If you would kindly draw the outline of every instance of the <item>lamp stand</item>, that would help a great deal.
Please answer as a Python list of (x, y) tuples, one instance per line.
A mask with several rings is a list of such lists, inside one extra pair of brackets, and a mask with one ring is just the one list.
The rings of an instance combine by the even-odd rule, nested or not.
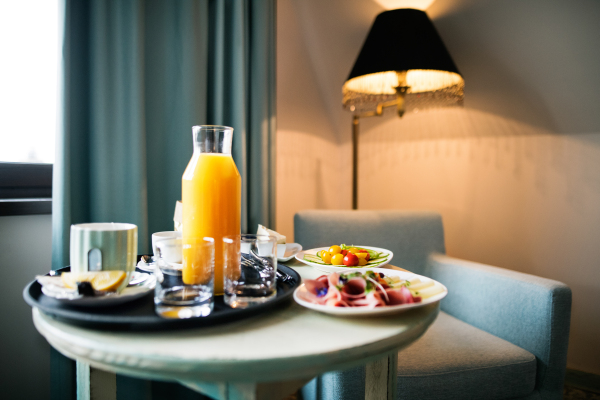
[(358, 147), (359, 125), (359, 115), (353, 115), (352, 138), (353, 153), (352, 166), (353, 166), (352, 173), (353, 184), (352, 185), (352, 209), (357, 210), (358, 187), (357, 186), (358, 162)]

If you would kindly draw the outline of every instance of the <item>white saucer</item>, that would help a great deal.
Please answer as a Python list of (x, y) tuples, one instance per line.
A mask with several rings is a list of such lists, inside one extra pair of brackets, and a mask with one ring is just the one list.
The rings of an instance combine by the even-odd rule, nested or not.
[(277, 245), (277, 258), (279, 262), (285, 262), (291, 260), (298, 252), (302, 251), (302, 246), (297, 243), (289, 243), (287, 244), (281, 244)]
[(147, 275), (147, 279), (142, 280), (138, 285), (128, 286), (119, 293), (112, 293), (101, 296), (82, 296), (78, 294), (76, 290), (62, 288), (52, 285), (42, 285), (42, 293), (47, 296), (52, 297), (66, 304), (85, 307), (101, 307), (112, 306), (121, 304), (138, 299), (154, 289), (156, 285), (156, 277), (152, 274), (144, 274), (135, 272), (134, 276), (138, 281), (142, 278), (135, 274)]
[[(147, 264), (142, 260), (141, 259), (136, 266), (136, 268), (149, 273), (153, 273), (155, 269), (156, 263), (154, 262)], [(182, 264), (180, 263), (171, 263), (173, 262), (169, 263), (174, 269), (178, 269), (181, 270), (182, 268)]]
[(156, 265), (155, 262), (153, 262), (149, 264), (145, 262), (142, 260), (141, 259), (135, 267), (143, 271), (151, 273), (154, 272), (155, 266)]

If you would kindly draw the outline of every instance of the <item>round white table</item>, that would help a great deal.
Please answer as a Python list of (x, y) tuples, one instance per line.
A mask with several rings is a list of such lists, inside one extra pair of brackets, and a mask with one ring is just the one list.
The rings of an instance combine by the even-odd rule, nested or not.
[[(319, 374), (329, 371), (343, 369), (367, 363), (366, 388), (365, 399), (394, 398), (397, 367), (397, 352), (421, 336), (435, 319), (439, 309), (439, 302), (396, 315), (374, 318), (338, 318), (306, 309), (293, 302), (270, 314), (263, 314), (255, 318), (208, 328), (157, 332), (110, 332), (79, 327), (56, 320), (37, 309), (33, 309), (33, 320), (37, 329), (56, 350), (78, 362), (78, 398), (116, 399), (116, 391), (90, 391), (90, 385), (94, 386), (94, 373), (99, 369), (97, 386), (117, 388), (106, 380), (114, 379), (115, 373), (141, 378), (177, 381), (209, 396), (219, 399), (272, 399), (285, 397)], [(295, 268), (304, 279), (314, 278), (324, 274), (310, 267), (294, 261), (285, 264)]]

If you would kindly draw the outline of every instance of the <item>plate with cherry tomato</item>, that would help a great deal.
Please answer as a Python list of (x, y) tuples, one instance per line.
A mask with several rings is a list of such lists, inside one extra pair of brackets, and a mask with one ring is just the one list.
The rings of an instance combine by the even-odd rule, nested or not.
[(393, 252), (381, 248), (366, 246), (340, 244), (329, 247), (324, 247), (307, 250), (298, 253), (295, 257), (297, 260), (326, 272), (337, 272), (345, 270), (363, 269), (380, 267), (390, 262), (393, 256)]

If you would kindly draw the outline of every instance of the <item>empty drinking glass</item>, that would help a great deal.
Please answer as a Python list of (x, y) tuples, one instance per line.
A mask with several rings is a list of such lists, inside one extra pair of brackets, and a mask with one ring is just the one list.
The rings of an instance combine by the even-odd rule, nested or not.
[(224, 302), (234, 308), (244, 308), (254, 304), (263, 303), (275, 297), (276, 293), (277, 251), (276, 245), (277, 239), (271, 236), (261, 235), (242, 234), (242, 235), (227, 236), (223, 239), (224, 243), (223, 249), (224, 253)]

